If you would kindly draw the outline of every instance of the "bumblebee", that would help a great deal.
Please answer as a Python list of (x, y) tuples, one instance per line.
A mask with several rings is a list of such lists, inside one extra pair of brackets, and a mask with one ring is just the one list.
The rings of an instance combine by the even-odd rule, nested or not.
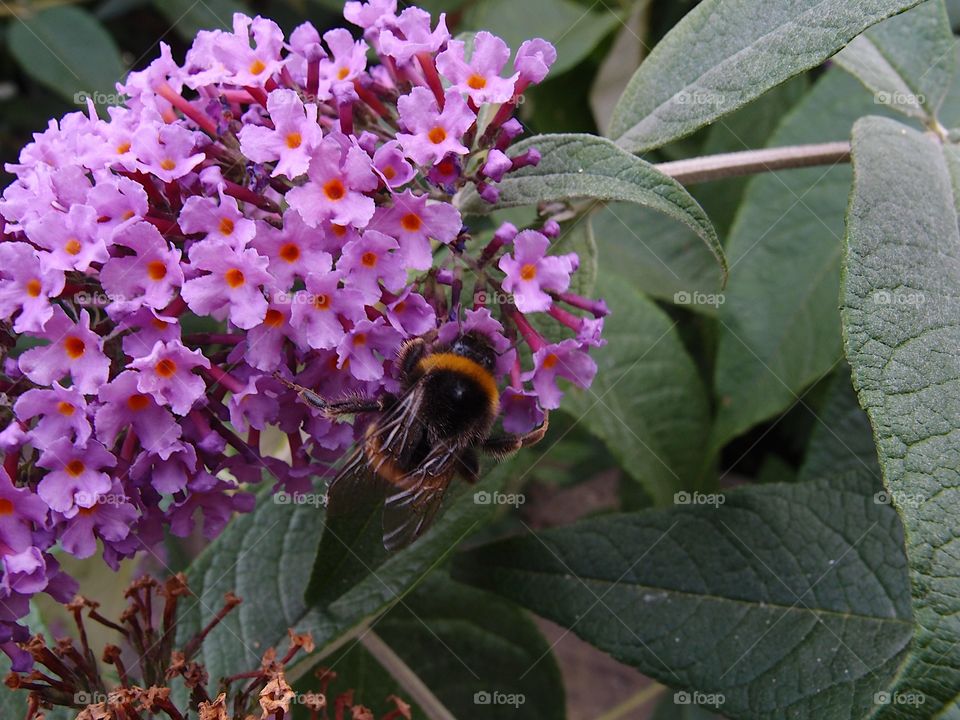
[(329, 485), (328, 494), (349, 493), (349, 485), (358, 482), (381, 482), (386, 489), (383, 517), (383, 545), (389, 550), (399, 549), (419, 537), (431, 523), (454, 476), (458, 475), (471, 484), (477, 481), (480, 473), (479, 452), (500, 460), (526, 446), (539, 442), (547, 432), (547, 416), (539, 427), (525, 434), (491, 435), (499, 409), (500, 395), (493, 372), (497, 354), (490, 342), (479, 333), (467, 332), (457, 337), (452, 343), (433, 346), (425, 337), (410, 339), (399, 350), (397, 360), (401, 392), (372, 399), (357, 397), (328, 402), (309, 389), (284, 381), (298, 391), (301, 400), (331, 417), (372, 413), (361, 443)]

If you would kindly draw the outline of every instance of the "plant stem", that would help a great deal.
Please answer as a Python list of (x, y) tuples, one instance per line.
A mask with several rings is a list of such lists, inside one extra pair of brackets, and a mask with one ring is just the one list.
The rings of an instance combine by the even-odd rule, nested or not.
[(404, 690), (412, 701), (421, 708), (429, 720), (455, 720), (453, 714), (443, 705), (426, 685), (402, 659), (372, 630), (370, 628), (360, 636), (360, 642), (364, 647), (390, 674)]
[(790, 146), (711, 155), (657, 164), (656, 169), (686, 185), (764, 172), (821, 165), (831, 165), (848, 162), (850, 157), (850, 142), (836, 142)]

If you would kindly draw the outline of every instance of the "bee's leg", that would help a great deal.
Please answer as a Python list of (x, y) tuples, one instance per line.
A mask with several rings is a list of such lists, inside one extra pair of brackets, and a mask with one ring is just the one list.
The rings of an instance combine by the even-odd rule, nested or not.
[(427, 352), (427, 343), (425, 339), (421, 337), (415, 337), (405, 342), (398, 351), (396, 362), (399, 370), (400, 377), (406, 381), (411, 378), (417, 365)]
[(283, 378), (278, 372), (273, 375), (284, 384), (297, 392), (298, 396), (302, 402), (331, 416), (355, 414), (369, 412), (378, 412), (383, 410), (387, 398), (373, 399), (358, 397), (352, 397), (336, 401), (328, 401), (312, 390)]
[(463, 479), (471, 484), (476, 483), (479, 478), (480, 470), (480, 466), (479, 459), (475, 451), (471, 448), (465, 448), (457, 457), (456, 466), (456, 470)]
[(538, 443), (546, 434), (549, 424), (549, 411), (545, 411), (544, 418), (540, 426), (524, 434), (513, 434), (491, 437), (485, 441), (478, 447), (498, 460), (503, 459), (523, 448)]

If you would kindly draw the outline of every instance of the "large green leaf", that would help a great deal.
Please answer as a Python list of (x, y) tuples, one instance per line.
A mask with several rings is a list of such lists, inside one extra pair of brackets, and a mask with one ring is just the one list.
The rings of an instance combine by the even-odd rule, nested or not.
[(154, 7), (172, 23), (172, 29), (185, 40), (192, 41), (199, 31), (221, 29), (228, 30), (232, 29), (233, 14), (238, 12), (250, 15), (250, 8), (241, 0), (152, 0)]
[(127, 69), (121, 59), (115, 41), (102, 25), (87, 11), (77, 7), (65, 6), (48, 9), (31, 16), (15, 19), (8, 25), (7, 38), (12, 55), (26, 73), (68, 101), (78, 104), (78, 109), (85, 110), (87, 97), (92, 97), (98, 105), (119, 104), (115, 84), (124, 79)]
[(788, 485), (776, 484), (730, 492), (721, 506), (702, 505), (608, 516), (545, 532), (490, 544), (466, 554), (457, 564), (457, 576), (497, 592), (566, 627), (614, 657), (667, 684), (697, 692), (696, 699), (732, 718), (859, 718), (874, 707), (875, 693), (888, 685), (911, 636), (908, 578), (898, 518), (889, 505), (875, 503), (859, 481), (836, 480)]
[[(732, 271), (724, 302), (719, 309), (720, 325), (715, 380), (718, 408), (712, 443), (717, 447), (756, 424), (773, 417), (798, 401), (808, 386), (830, 371), (842, 355), (839, 313), (837, 307), (844, 214), (851, 178), (849, 166), (840, 165), (829, 168), (811, 168), (758, 176), (751, 180), (727, 243)], [(769, 141), (770, 147), (847, 138), (855, 119), (876, 109), (869, 94), (852, 78), (836, 69), (827, 73), (787, 117)]]
[(679, 183), (655, 169), (652, 165), (621, 150), (608, 140), (586, 134), (556, 134), (531, 137), (517, 144), (513, 154), (519, 154), (530, 148), (536, 148), (543, 156), (538, 166), (523, 168), (506, 176), (499, 184), (500, 198), (496, 206), (485, 203), (473, 189), (466, 189), (460, 199), (461, 208), (467, 213), (487, 213), (498, 207), (512, 207), (579, 198), (632, 202), (659, 211), (686, 225), (699, 235), (716, 257), (725, 273), (726, 261), (715, 231), (709, 219), (697, 203)]
[(564, 409), (582, 421), (588, 429), (602, 440), (627, 473), (638, 482), (657, 504), (668, 504), (677, 490), (697, 487), (704, 466), (709, 412), (705, 392), (694, 365), (676, 331), (676, 323), (652, 302), (629, 285), (630, 267), (623, 267), (619, 277), (606, 273), (601, 278), (597, 288), (612, 310), (603, 330), (607, 345), (591, 352), (599, 367), (596, 379), (588, 390), (571, 388), (564, 400)]
[(881, 23), (855, 39), (834, 58), (838, 64), (863, 82), (874, 94), (876, 102), (929, 122), (934, 119), (949, 87), (955, 70), (954, 40), (943, 0), (928, 0), (910, 11)]
[(619, 23), (617, 15), (610, 9), (601, 4), (598, 13), (569, 0), (526, 0), (519, 2), (512, 0), (480, 0), (471, 4), (465, 15), (463, 29), (486, 30), (503, 38), (512, 49), (516, 50), (524, 40), (535, 37), (541, 37), (553, 43), (557, 50), (557, 59), (551, 70), (551, 76), (555, 76), (575, 66)]
[(919, 0), (706, 0), (698, 5), (658, 44), (636, 72), (615, 110), (608, 134), (630, 152), (642, 152), (684, 136), (756, 98), (770, 88), (803, 71), (820, 64), (866, 28), (890, 16), (918, 4)]
[[(474, 491), (497, 491), (510, 473), (508, 464), (494, 470), (474, 488), (453, 490), (459, 493), (429, 531), (414, 544), (394, 554), (375, 567), (366, 564), (370, 558), (350, 557), (350, 571), (359, 566), (365, 571), (334, 598), (325, 597), (326, 605), (310, 608), (304, 598), (324, 524), (324, 511), (315, 505), (280, 503), (266, 490), (259, 494), (255, 512), (234, 519), (224, 532), (196, 560), (188, 570), (189, 585), (196, 596), (186, 603), (179, 621), (178, 638), (183, 642), (211, 619), (220, 606), (224, 592), (233, 591), (243, 599), (241, 606), (210, 634), (201, 651), (200, 661), (205, 663), (213, 683), (220, 678), (255, 667), (265, 648), (284, 644), (288, 628), (311, 633), (320, 649), (367, 619), (378, 614), (411, 590), (463, 540), (498, 510), (494, 505), (474, 503)], [(330, 584), (338, 584), (339, 577), (329, 577)]]
[(960, 690), (960, 567), (955, 527), (960, 501), (960, 409), (960, 237), (957, 226), (960, 191), (960, 156), (954, 146), (943, 146), (928, 136), (887, 119), (867, 118), (856, 123), (853, 136), (854, 186), (848, 213), (847, 252), (841, 301), (846, 354), (853, 370), (854, 383), (873, 426), (886, 486), (903, 520), (910, 563), (916, 627), (912, 650), (891, 692), (923, 694), (923, 705), (892, 704), (881, 709), (880, 717), (934, 717), (941, 707), (954, 704)]

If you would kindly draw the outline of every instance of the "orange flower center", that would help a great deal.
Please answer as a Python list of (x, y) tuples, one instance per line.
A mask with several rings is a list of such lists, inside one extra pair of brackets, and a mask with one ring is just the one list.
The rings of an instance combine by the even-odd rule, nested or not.
[(279, 250), (279, 256), (288, 263), (292, 263), (300, 258), (300, 251), (299, 247), (296, 243), (290, 242), (281, 246)]
[(158, 318), (152, 318), (151, 323), (155, 329), (160, 330), (164, 330), (168, 327), (168, 323), (167, 323), (162, 320)]
[(343, 80), (345, 78), (349, 75), (349, 69), (345, 67), (341, 67), (338, 71), (337, 76), (339, 80)]
[(471, 75), (468, 79), (467, 84), (470, 88), (476, 90), (480, 90), (486, 87), (487, 83), (486, 78), (481, 75), (475, 73)]
[(286, 137), (285, 141), (287, 146), (291, 149), (295, 149), (299, 148), (302, 142), (302, 135), (298, 132), (290, 132)]
[(315, 297), (314, 302), (314, 307), (318, 310), (325, 311), (329, 309), (330, 305), (330, 298), (325, 294), (320, 294)]
[(255, 59), (249, 67), (249, 72), (253, 75), (258, 75), (263, 72), (266, 68), (265, 63), (259, 59)]
[(234, 231), (235, 225), (232, 219), (225, 217), (220, 220), (219, 227), (219, 231), (222, 235), (227, 236), (231, 235)]
[(549, 369), (553, 368), (559, 360), (557, 356), (551, 353), (544, 358), (543, 365), (544, 368)]
[(353, 336), (353, 344), (356, 346), (363, 346), (366, 344), (367, 340), (366, 334), (361, 333)]
[(68, 417), (73, 415), (75, 410), (74, 405), (68, 402), (64, 401), (60, 401), (57, 405), (57, 409), (59, 413), (63, 415)]
[(346, 193), (344, 185), (342, 181), (336, 178), (328, 181), (323, 185), (323, 191), (327, 198), (332, 201), (338, 201), (342, 199)]
[(160, 164), (161, 168), (167, 171), (171, 171), (175, 169), (176, 165), (175, 161), (170, 158), (165, 158)]
[(406, 306), (405, 301), (400, 301), (395, 305), (393, 309), (395, 313), (400, 313), (404, 312)]
[(67, 463), (65, 467), (66, 472), (73, 477), (77, 477), (85, 471), (85, 466), (83, 462), (77, 458)]
[(388, 166), (383, 170), (383, 174), (386, 179), (391, 180), (396, 176), (396, 169), (392, 166)]
[(64, 343), (64, 347), (67, 354), (71, 359), (76, 359), (82, 356), (85, 351), (85, 345), (83, 340), (74, 336), (70, 336), (65, 339)]
[(13, 502), (5, 498), (0, 498), (0, 516), (8, 516), (14, 513), (14, 507)]
[(155, 260), (148, 263), (147, 268), (147, 273), (150, 278), (155, 281), (163, 280), (167, 273), (167, 269), (164, 263), (159, 260)]
[(155, 366), (155, 372), (160, 376), (164, 378), (169, 378), (175, 374), (177, 367), (175, 361), (165, 358), (157, 362)]
[(149, 404), (149, 399), (145, 394), (136, 393), (128, 397), (127, 402), (128, 408), (133, 411), (143, 411)]
[(131, 142), (123, 142), (116, 147), (116, 152), (118, 155), (122, 155), (128, 152), (131, 148)]
[(71, 255), (75, 256), (81, 252), (82, 246), (80, 242), (75, 238), (71, 238), (66, 241), (64, 248), (65, 252)]
[(370, 268), (374, 267), (377, 263), (377, 255), (374, 253), (369, 251), (364, 253), (361, 257), (361, 261), (364, 266)]
[(523, 280), (528, 281), (533, 279), (536, 275), (537, 270), (535, 265), (530, 263), (526, 263), (521, 268), (520, 275)]
[(422, 220), (416, 213), (408, 213), (401, 218), (401, 226), (409, 232), (417, 232), (422, 226)]
[(331, 229), (334, 235), (341, 238), (347, 234), (347, 230), (346, 226), (334, 224), (331, 224)]
[(245, 278), (242, 272), (236, 268), (230, 268), (225, 274), (225, 279), (228, 285), (232, 288), (236, 288), (241, 286), (245, 283)]
[(279, 311), (271, 307), (266, 313), (264, 320), (264, 324), (274, 328), (279, 327), (283, 324), (284, 320), (283, 314)]
[(437, 168), (441, 174), (446, 175), (450, 175), (454, 173), (455, 169), (454, 162), (450, 159), (443, 159), (437, 166)]
[(133, 210), (128, 210), (123, 213), (122, 213), (121, 217), (123, 220), (127, 220), (133, 217), (135, 214)]
[(33, 297), (37, 297), (41, 294), (42, 286), (41, 281), (35, 278), (28, 281), (25, 286), (28, 296)]
[(429, 131), (427, 135), (429, 140), (434, 144), (439, 144), (443, 142), (447, 139), (447, 134), (444, 128), (437, 126)]

